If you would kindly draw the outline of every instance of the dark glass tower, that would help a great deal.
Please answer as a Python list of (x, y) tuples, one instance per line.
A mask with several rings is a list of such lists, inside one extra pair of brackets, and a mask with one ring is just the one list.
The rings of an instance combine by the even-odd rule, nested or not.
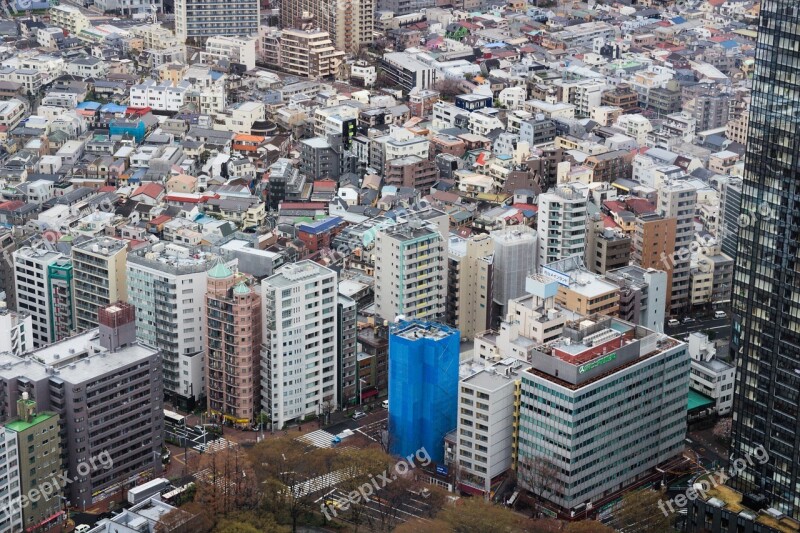
[(800, 519), (800, 432), (798, 416), (800, 380), (800, 172), (800, 5), (797, 0), (763, 0), (761, 6), (742, 198), (733, 299), (734, 320), (731, 343), (737, 366), (734, 400), (732, 459), (745, 459), (760, 445), (770, 454), (764, 466), (755, 461), (732, 483), (742, 491), (763, 491), (770, 499), (770, 506)]

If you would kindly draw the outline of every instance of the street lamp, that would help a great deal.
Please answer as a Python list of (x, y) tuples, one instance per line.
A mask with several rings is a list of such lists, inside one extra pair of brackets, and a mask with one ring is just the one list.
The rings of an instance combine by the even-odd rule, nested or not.
[(365, 381), (364, 378), (358, 378), (358, 394), (359, 406), (363, 405), (363, 401), (362, 394), (363, 390), (362, 383)]

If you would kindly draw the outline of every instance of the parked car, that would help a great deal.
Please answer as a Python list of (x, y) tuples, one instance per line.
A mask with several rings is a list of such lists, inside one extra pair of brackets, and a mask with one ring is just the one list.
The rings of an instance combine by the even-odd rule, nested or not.
[(682, 319), (683, 324), (688, 324), (695, 323), (696, 321), (694, 318), (690, 317), (686, 317)]
[(389, 404), (388, 400), (383, 400), (382, 402), (382, 406), (384, 409), (388, 409), (389, 408)]
[(353, 415), (353, 419), (356, 420), (367, 416), (365, 412), (361, 411), (356, 411)]
[(77, 533), (84, 533), (88, 532), (91, 528), (91, 526), (84, 524), (80, 524), (75, 527), (74, 532)]
[(669, 319), (667, 323), (667, 325), (671, 327), (675, 327), (680, 325), (680, 322), (676, 319)]
[(716, 311), (714, 314), (714, 318), (716, 319), (720, 319), (728, 317), (727, 316), (727, 314), (723, 311)]

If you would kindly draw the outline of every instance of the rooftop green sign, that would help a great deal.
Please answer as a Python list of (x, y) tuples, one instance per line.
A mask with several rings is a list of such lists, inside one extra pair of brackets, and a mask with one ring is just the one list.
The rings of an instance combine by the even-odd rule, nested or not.
[(580, 366), (578, 369), (579, 375), (586, 372), (611, 361), (615, 360), (617, 355), (616, 352), (612, 352), (612, 353), (590, 362)]

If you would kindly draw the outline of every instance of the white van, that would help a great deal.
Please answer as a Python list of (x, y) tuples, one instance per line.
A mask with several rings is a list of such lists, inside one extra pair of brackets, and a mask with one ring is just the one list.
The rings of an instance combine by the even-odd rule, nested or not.
[(726, 318), (727, 316), (727, 314), (723, 311), (719, 310), (714, 313), (714, 317), (715, 319), (719, 319)]
[(91, 526), (85, 524), (81, 524), (81, 525), (76, 526), (74, 530), (75, 533), (85, 533), (92, 529)]
[(383, 408), (388, 410), (389, 406), (389, 404), (388, 400), (383, 400), (382, 402), (382, 406)]

